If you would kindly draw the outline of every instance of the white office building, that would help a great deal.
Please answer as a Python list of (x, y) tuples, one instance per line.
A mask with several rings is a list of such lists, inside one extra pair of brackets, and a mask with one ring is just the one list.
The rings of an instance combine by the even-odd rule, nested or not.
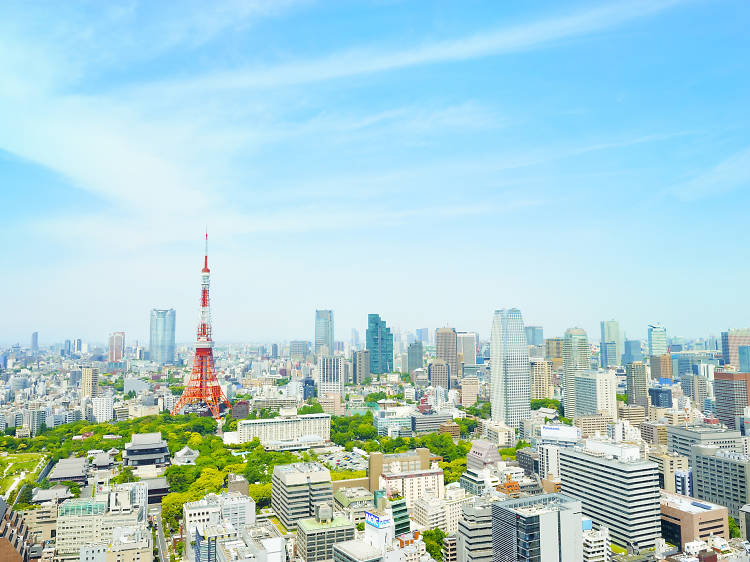
[(114, 414), (113, 399), (112, 395), (96, 396), (92, 400), (92, 413), (95, 423), (101, 423), (107, 422), (113, 420)]
[(495, 310), (491, 331), (490, 354), (491, 382), (491, 417), (493, 422), (503, 424), (515, 429), (519, 427), (520, 421), (530, 416), (530, 389), (528, 348), (523, 320), (520, 310), (514, 309)]
[(258, 438), (263, 446), (281, 449), (290, 449), (299, 448), (307, 442), (307, 446), (312, 443), (324, 443), (330, 440), (331, 415), (325, 413), (297, 415), (295, 409), (281, 409), (279, 417), (268, 419), (242, 420), (238, 421), (238, 440), (241, 444)]
[(617, 419), (617, 403), (616, 394), (618, 381), (614, 372), (606, 371), (588, 371), (575, 376), (576, 412), (576, 417), (597, 415), (601, 414), (613, 420)]
[(577, 417), (575, 378), (590, 369), (590, 348), (586, 332), (580, 328), (569, 328), (564, 334), (562, 350), (563, 358), (563, 374), (562, 383), (564, 415), (569, 418)]
[(608, 527), (612, 542), (624, 547), (632, 547), (635, 551), (653, 547), (660, 534), (660, 501), (657, 463), (641, 459), (639, 446), (593, 440), (586, 440), (584, 447), (564, 448), (560, 450), (560, 476), (562, 493), (581, 501), (584, 515), (592, 519), (597, 528), (604, 526)]

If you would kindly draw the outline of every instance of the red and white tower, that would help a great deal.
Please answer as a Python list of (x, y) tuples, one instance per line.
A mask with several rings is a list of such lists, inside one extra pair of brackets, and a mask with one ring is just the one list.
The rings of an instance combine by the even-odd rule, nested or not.
[(182, 395), (172, 411), (171, 415), (177, 415), (186, 405), (198, 402), (203, 402), (209, 407), (215, 419), (220, 419), (220, 404), (224, 403), (227, 407), (231, 407), (218, 382), (215, 371), (212, 347), (209, 290), (210, 270), (207, 263), (207, 232), (206, 234), (206, 247), (202, 272), (201, 291), (200, 322), (198, 326), (194, 360), (191, 375), (187, 385)]

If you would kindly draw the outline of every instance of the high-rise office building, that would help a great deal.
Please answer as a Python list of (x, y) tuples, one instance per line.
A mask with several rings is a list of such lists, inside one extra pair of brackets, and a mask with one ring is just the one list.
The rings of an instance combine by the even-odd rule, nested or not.
[(563, 365), (563, 338), (549, 338), (544, 340), (545, 350), (545, 358), (553, 363), (552, 364), (553, 370), (556, 370)]
[(631, 547), (636, 551), (653, 548), (660, 535), (660, 499), (658, 483), (658, 467), (655, 463), (641, 459), (639, 446), (619, 444), (587, 439), (584, 448), (561, 448), (560, 453), (560, 467), (561, 493), (581, 501), (583, 514), (592, 519), (597, 527), (605, 526), (609, 529), (612, 542), (624, 547)]
[(640, 361), (636, 361), (626, 365), (626, 386), (627, 400), (628, 404), (640, 405), (646, 407), (648, 406), (648, 384), (646, 372), (646, 367), (644, 363)]
[(458, 361), (457, 334), (455, 329), (447, 327), (436, 329), (436, 358), (443, 361), (449, 366), (449, 374), (452, 379), (458, 379)]
[(625, 340), (624, 347), (623, 364), (626, 365), (633, 362), (643, 360), (643, 354), (641, 348), (641, 340)]
[(361, 350), (359, 351), (355, 351), (353, 355), (352, 364), (353, 384), (362, 385), (366, 380), (370, 378), (370, 354), (368, 350)]
[(467, 366), (471, 366), (476, 364), (476, 355), (477, 335), (473, 332), (461, 332), (457, 334), (457, 349), (460, 363)]
[(493, 317), (490, 347), (491, 393), (492, 421), (499, 423), (503, 423), (512, 428), (518, 428), (521, 420), (529, 418), (530, 412), (530, 391), (528, 346), (521, 312), (518, 308), (496, 310)]
[(460, 382), (461, 398), (461, 405), (465, 407), (473, 406), (476, 403), (479, 392), (480, 386), (478, 378), (474, 376), (467, 376), (462, 378)]
[(366, 334), (366, 347), (370, 354), (370, 372), (373, 374), (381, 374), (393, 372), (393, 335), (390, 329), (378, 314), (368, 314), (368, 326)]
[(407, 362), (408, 372), (411, 374), (415, 369), (422, 368), (424, 364), (424, 349), (422, 341), (415, 341), (408, 346), (407, 354), (408, 356)]
[(459, 520), (458, 526), (457, 539), (458, 562), (492, 562), (493, 556), (492, 503), (481, 499), (474, 503), (467, 503), (462, 506), (462, 516)]
[(750, 406), (750, 372), (740, 372), (716, 370), (714, 374), (714, 394), (716, 402), (716, 415), (720, 422), (732, 429), (740, 429), (737, 425), (737, 419), (742, 416), (746, 407)]
[(650, 324), (648, 327), (648, 350), (650, 356), (657, 356), (666, 354), (668, 350), (666, 331), (665, 327), (659, 324)]
[(739, 370), (742, 372), (750, 372), (750, 346), (746, 345), (741, 345), (743, 346), (738, 346), (738, 352)]
[(307, 341), (299, 340), (292, 340), (289, 345), (290, 359), (298, 361), (304, 359), (308, 355), (309, 345)]
[(428, 346), (430, 342), (429, 333), (429, 328), (418, 328), (416, 331), (416, 340)]
[(36, 331), (32, 333), (31, 340), (31, 352), (33, 353), (37, 353), (39, 349), (38, 340), (38, 331), (37, 333)]
[(750, 329), (732, 329), (721, 333), (722, 356), (725, 364), (730, 365), (735, 368), (740, 368), (739, 353), (739, 347), (744, 346), (750, 346)]
[(272, 506), (275, 513), (286, 529), (295, 529), (298, 521), (314, 516), (316, 506), (323, 504), (333, 505), (333, 494), (330, 471), (318, 463), (295, 463), (283, 465), (276, 465), (273, 470), (272, 481)]
[(428, 380), (430, 385), (434, 387), (440, 387), (446, 390), (450, 389), (451, 387), (450, 367), (447, 362), (440, 359), (435, 359), (428, 364)]
[(174, 363), (175, 359), (175, 319), (176, 315), (174, 309), (152, 309), (150, 319), (150, 337), (149, 356), (150, 360), (160, 365), (165, 364)]
[(709, 501), (727, 508), (731, 517), (738, 519), (742, 507), (750, 502), (750, 461), (744, 454), (732, 451), (720, 449), (716, 444), (695, 445), (691, 450), (690, 462), (693, 472), (693, 490), (695, 498)]
[(353, 348), (358, 349), (360, 344), (360, 338), (358, 330), (357, 330), (353, 328), (351, 334), (351, 344)]
[(525, 327), (527, 342), (529, 346), (541, 346), (545, 345), (542, 326), (527, 326)]
[(344, 393), (344, 358), (340, 356), (324, 356), (319, 358), (318, 363), (318, 388), (319, 396), (323, 397), (329, 394), (336, 394), (343, 397)]
[(616, 398), (617, 378), (615, 374), (607, 371), (587, 371), (575, 376), (576, 404), (576, 417), (602, 414), (614, 420), (617, 419), (617, 402)]
[(620, 365), (624, 350), (622, 334), (620, 330), (618, 322), (614, 320), (604, 321), (600, 322), (601, 334), (600, 357), (600, 364), (603, 368)]
[(671, 381), (673, 378), (673, 363), (671, 354), (668, 353), (663, 355), (650, 357), (649, 361), (651, 372), (651, 378), (656, 381), (662, 381), (660, 380)]
[(81, 397), (95, 398), (98, 394), (98, 369), (90, 366), (80, 366), (81, 374)]
[(123, 361), (125, 342), (125, 332), (114, 332), (109, 336), (108, 349), (108, 363), (119, 363)]
[(581, 502), (561, 494), (542, 494), (528, 497), (494, 502), (492, 506), (492, 518), (493, 560), (500, 561), (535, 562), (560, 561), (577, 561), (582, 559), (582, 511)]
[(333, 310), (315, 310), (315, 333), (314, 348), (315, 354), (334, 355), (334, 325)]
[(564, 415), (569, 418), (577, 417), (576, 404), (575, 377), (590, 368), (590, 348), (586, 332), (580, 328), (569, 328), (564, 335), (562, 348), (563, 362), (563, 378), (562, 382)]
[(552, 362), (547, 360), (539, 359), (530, 359), (530, 396), (531, 400), (540, 399), (554, 398), (554, 386), (552, 383)]

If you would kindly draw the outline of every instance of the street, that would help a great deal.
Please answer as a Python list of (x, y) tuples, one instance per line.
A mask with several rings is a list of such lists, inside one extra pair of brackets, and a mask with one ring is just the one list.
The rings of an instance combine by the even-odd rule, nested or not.
[(161, 518), (161, 510), (159, 506), (159, 509), (152, 512), (153, 520), (156, 525), (156, 530), (157, 546), (159, 554), (160, 562), (168, 562), (167, 547), (163, 531), (163, 526)]

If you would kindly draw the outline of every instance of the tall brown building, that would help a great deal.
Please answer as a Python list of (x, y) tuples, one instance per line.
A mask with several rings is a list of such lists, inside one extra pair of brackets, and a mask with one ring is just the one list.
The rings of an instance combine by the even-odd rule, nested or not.
[(125, 332), (114, 332), (109, 336), (108, 355), (108, 363), (118, 363), (123, 360), (125, 340)]
[(98, 369), (90, 366), (81, 366), (81, 396), (84, 397), (95, 398), (98, 394)]
[(552, 366), (555, 370), (561, 367), (563, 362), (563, 338), (549, 338), (545, 340), (545, 359), (552, 362)]
[(457, 334), (455, 329), (447, 327), (436, 329), (436, 358), (443, 361), (450, 367), (450, 379), (458, 379), (458, 365)]
[(671, 354), (663, 354), (665, 355), (654, 356), (650, 356), (651, 378), (655, 380), (666, 379), (672, 380), (673, 376), (672, 367), (672, 358)]
[(714, 393), (716, 404), (716, 415), (721, 422), (732, 429), (739, 429), (736, 425), (736, 418), (742, 415), (745, 407), (750, 406), (750, 373), (744, 373), (728, 371), (722, 371), (716, 370), (714, 376)]

